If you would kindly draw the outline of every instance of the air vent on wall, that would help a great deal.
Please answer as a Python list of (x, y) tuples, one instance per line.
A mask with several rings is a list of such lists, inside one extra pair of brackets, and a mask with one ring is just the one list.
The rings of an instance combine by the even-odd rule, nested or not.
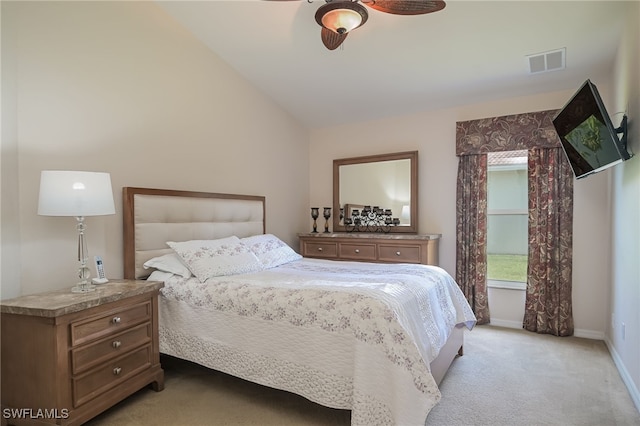
[(555, 50), (526, 56), (528, 62), (529, 70), (531, 74), (560, 70), (565, 68), (565, 48)]

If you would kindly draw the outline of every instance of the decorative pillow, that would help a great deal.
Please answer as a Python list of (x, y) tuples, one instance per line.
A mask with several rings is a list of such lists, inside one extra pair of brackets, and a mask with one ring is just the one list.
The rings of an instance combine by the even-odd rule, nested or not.
[(170, 253), (165, 255), (153, 258), (144, 263), (143, 266), (146, 269), (154, 268), (160, 271), (167, 272), (181, 276), (185, 278), (189, 278), (192, 276), (191, 272), (176, 253)]
[(265, 234), (263, 235), (257, 235), (240, 239), (257, 257), (265, 268), (271, 268), (303, 258), (285, 243), (272, 234)]
[(247, 246), (242, 243), (238, 237), (234, 236), (215, 240), (193, 240), (185, 242), (166, 242), (176, 252), (200, 282), (205, 282), (212, 277), (254, 272), (263, 269), (259, 260)]

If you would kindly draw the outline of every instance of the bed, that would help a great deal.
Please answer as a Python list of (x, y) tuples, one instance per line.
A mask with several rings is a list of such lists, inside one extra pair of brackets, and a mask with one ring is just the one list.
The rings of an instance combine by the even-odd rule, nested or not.
[(159, 301), (159, 340), (161, 353), (187, 360), (263, 385), (295, 393), (327, 407), (351, 410), (351, 425), (424, 425), (428, 414), (441, 398), (438, 386), (454, 358), (462, 353), (464, 329), (473, 329), (476, 319), (452, 277), (440, 268), (426, 265), (365, 263), (303, 258), (265, 229), (265, 197), (126, 187), (123, 191), (125, 278), (156, 279), (166, 282)]

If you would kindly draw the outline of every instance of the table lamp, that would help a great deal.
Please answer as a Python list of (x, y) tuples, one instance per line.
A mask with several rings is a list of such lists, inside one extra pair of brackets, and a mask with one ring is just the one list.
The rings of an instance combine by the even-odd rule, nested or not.
[(73, 216), (77, 219), (78, 242), (78, 260), (80, 264), (78, 271), (80, 281), (72, 289), (72, 293), (84, 293), (94, 291), (96, 287), (90, 282), (90, 271), (87, 265), (88, 255), (84, 233), (85, 229), (84, 218), (88, 216), (94, 216), (115, 214), (114, 201), (110, 177), (110, 173), (77, 171), (42, 171), (41, 176), (38, 209), (38, 214), (45, 216)]

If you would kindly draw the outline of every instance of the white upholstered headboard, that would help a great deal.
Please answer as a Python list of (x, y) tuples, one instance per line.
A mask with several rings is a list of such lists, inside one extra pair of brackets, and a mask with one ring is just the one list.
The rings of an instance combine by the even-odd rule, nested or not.
[(170, 248), (166, 245), (166, 241), (185, 241), (199, 239), (216, 239), (236, 235), (240, 238), (265, 233), (265, 197), (241, 195), (128, 187), (123, 187), (124, 277), (130, 279), (146, 278), (151, 272), (143, 268), (143, 263), (154, 257), (171, 252)]

